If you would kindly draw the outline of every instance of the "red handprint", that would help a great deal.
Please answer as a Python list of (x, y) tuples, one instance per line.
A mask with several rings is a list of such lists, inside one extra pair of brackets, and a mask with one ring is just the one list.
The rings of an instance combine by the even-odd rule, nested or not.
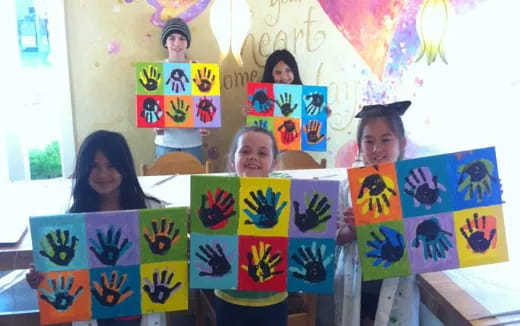
[[(234, 206), (235, 202), (232, 194), (218, 188), (215, 190), (215, 201), (210, 190), (207, 191), (207, 195), (202, 195), (201, 206), (198, 211), (198, 214), (204, 226), (214, 230), (220, 229), (226, 226), (231, 216), (235, 214)], [(208, 201), (209, 207), (205, 206)]]
[(281, 140), (283, 144), (289, 144), (296, 140), (299, 136), (299, 134), (296, 128), (295, 122), (291, 120), (287, 120), (283, 122), (283, 124), (279, 126), (278, 130), (281, 134)]

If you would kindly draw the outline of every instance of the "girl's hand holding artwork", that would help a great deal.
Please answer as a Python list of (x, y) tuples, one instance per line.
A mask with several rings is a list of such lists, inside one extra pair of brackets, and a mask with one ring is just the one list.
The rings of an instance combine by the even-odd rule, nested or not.
[(353, 208), (347, 208), (343, 213), (343, 217), (338, 222), (338, 228), (336, 240), (337, 244), (342, 245), (355, 240), (356, 237)]
[(164, 134), (164, 130), (166, 129), (163, 128), (154, 128), (154, 130), (157, 136), (158, 135), (162, 135)]
[(209, 136), (210, 134), (210, 130), (205, 128), (200, 128), (199, 131), (200, 135), (203, 136)]
[(244, 105), (242, 108), (242, 112), (243, 116), (247, 116), (248, 115), (252, 112), (254, 111), (254, 110), (253, 106), (249, 105)]
[(43, 274), (39, 272), (34, 269), (34, 264), (33, 266), (31, 263), (29, 272), (26, 275), (26, 280), (31, 288), (33, 289), (37, 289), (41, 282), (44, 278)]

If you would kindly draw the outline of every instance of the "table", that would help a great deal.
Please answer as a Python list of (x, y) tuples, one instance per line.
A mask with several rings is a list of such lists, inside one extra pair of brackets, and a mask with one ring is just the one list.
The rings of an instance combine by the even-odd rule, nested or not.
[[(418, 281), (421, 291), (421, 300), (437, 317), (447, 325), (496, 325), (520, 321), (520, 280), (515, 273), (520, 270), (520, 257), (515, 256), (507, 263), (418, 275)], [(30, 182), (11, 185), (8, 191), (11, 195), (7, 207), (13, 207), (11, 218), (27, 220), (28, 216), (63, 213), (69, 205), (71, 180), (65, 179), (42, 182)], [(139, 177), (139, 181), (145, 192), (174, 206), (189, 206), (190, 198), (190, 178), (187, 174), (173, 176), (157, 176)], [(30, 236), (26, 235), (18, 246), (9, 248), (0, 248), (0, 270), (27, 268), (32, 261), (32, 247)], [(302, 170), (280, 171), (279, 176), (289, 176), (295, 178), (305, 178), (316, 177), (322, 179), (341, 180), (346, 177), (345, 169), (320, 169), (316, 170)], [(510, 255), (514, 252), (512, 248), (513, 238), (511, 233), (508, 238)], [(31, 205), (20, 201), (20, 198), (30, 198)], [(511, 218), (513, 213), (505, 208), (504, 215)], [(2, 227), (7, 225), (4, 219)], [(494, 317), (497, 313), (501, 316)]]

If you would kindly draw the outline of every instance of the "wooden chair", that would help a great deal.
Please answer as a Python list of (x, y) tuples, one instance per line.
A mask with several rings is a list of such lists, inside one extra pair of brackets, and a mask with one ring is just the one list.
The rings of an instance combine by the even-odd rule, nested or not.
[(191, 154), (183, 152), (170, 152), (155, 160), (151, 165), (141, 164), (140, 168), (142, 176), (161, 175), (186, 174), (198, 174), (209, 173), (211, 169), (211, 162), (208, 160), (204, 166), (196, 157)]
[[(316, 319), (316, 309), (317, 299), (316, 295), (312, 294), (290, 293), (288, 299), (288, 326), (314, 326)], [(198, 326), (204, 326), (208, 325), (212, 326), (216, 326), (216, 318), (214, 304), (215, 296), (212, 290), (196, 290), (195, 325)]]
[(300, 151), (284, 151), (278, 154), (277, 161), (276, 170), (283, 170), (306, 169), (313, 169), (326, 168), (326, 159), (322, 159), (318, 164), (312, 156), (307, 153)]

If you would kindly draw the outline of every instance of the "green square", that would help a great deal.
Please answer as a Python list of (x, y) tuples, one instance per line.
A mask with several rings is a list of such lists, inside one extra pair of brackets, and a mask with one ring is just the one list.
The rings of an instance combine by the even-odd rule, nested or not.
[[(239, 177), (209, 176), (191, 176), (191, 233), (197, 233), (208, 234), (233, 235), (237, 235), (239, 208)], [(221, 213), (228, 218), (214, 218)], [(211, 211), (211, 215), (203, 214)], [(206, 201), (203, 203), (204, 197)]]
[[(365, 281), (388, 278), (392, 277), (405, 276), (410, 274), (410, 265), (408, 256), (407, 241), (406, 235), (404, 231), (403, 220), (391, 221), (378, 224), (374, 224), (359, 226), (356, 229), (360, 260), (362, 265), (363, 280)], [(371, 232), (373, 232), (376, 238), (377, 238), (384, 242), (388, 240), (381, 231), (381, 227), (393, 229), (402, 235), (402, 242), (404, 249), (402, 256), (399, 260), (392, 262), (388, 267), (384, 267), (387, 260), (383, 260), (375, 266), (377, 258), (367, 256), (368, 253), (375, 249), (367, 244), (368, 241), (377, 242)]]
[(142, 62), (136, 63), (135, 78), (137, 95), (164, 95), (164, 83), (163, 64), (156, 62)]
[[(177, 207), (175, 208), (166, 208), (139, 210), (139, 234), (141, 254), (141, 263), (149, 263), (169, 261), (180, 261), (188, 259), (187, 222), (187, 207)], [(175, 240), (177, 234), (178, 240)]]

